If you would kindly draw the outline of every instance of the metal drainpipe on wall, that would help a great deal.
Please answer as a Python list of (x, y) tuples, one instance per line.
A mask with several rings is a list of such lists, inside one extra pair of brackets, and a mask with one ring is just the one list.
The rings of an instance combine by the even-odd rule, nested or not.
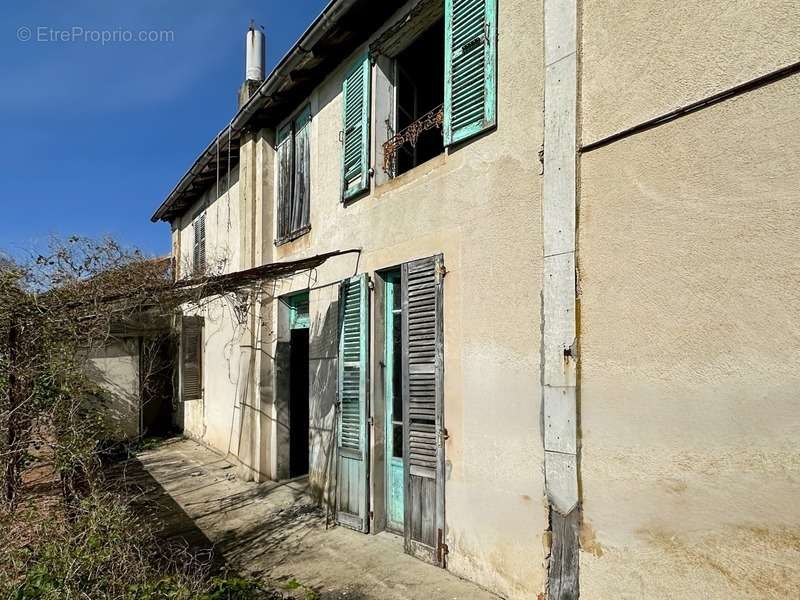
[(545, 486), (549, 506), (549, 542), (547, 597), (562, 600), (578, 599), (580, 501), (578, 481), (577, 402), (576, 235), (577, 92), (577, 0), (544, 0), (544, 174), (542, 216), (543, 231), (542, 346), (542, 384), (543, 438), (545, 461)]

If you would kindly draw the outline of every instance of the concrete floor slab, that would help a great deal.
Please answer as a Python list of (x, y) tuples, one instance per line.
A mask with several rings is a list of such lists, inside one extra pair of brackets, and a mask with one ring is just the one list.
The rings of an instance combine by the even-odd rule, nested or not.
[(419, 599), (432, 600), (490, 600), (496, 596), (443, 570), (421, 562), (403, 553), (402, 539), (391, 534), (365, 535), (340, 527), (326, 528), (326, 514), (306, 494), (306, 479), (258, 484), (235, 479), (233, 466), (217, 454), (191, 440), (171, 440), (154, 449), (139, 453), (139, 475), (130, 470), (129, 480), (138, 477), (138, 484), (143, 493), (157, 504), (169, 535), (187, 538), (194, 544), (213, 546), (217, 555), (240, 574), (260, 577), (279, 588), (295, 587), (294, 595), (303, 599), (312, 590), (321, 599), (331, 598), (401, 600)]

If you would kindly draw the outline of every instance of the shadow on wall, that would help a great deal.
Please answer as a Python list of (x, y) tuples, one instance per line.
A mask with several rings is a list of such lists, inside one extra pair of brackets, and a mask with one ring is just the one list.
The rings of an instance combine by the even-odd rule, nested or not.
[(338, 375), (339, 305), (338, 298), (329, 303), (323, 317), (314, 319), (314, 326), (310, 335), (309, 367), (310, 387), (310, 463), (309, 482), (311, 495), (320, 504), (327, 502), (332, 508), (335, 503), (331, 484), (335, 476), (335, 409)]
[(84, 366), (85, 373), (99, 389), (87, 399), (96, 405), (102, 413), (111, 438), (117, 440), (136, 437), (139, 433), (139, 354), (138, 341), (134, 340), (113, 341), (91, 354)]

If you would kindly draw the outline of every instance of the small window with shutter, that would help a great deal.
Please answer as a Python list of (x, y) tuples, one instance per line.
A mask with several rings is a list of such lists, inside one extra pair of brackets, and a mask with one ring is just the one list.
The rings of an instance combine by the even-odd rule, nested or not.
[(451, 145), (474, 136), (496, 125), (496, 92), (497, 0), (445, 0), (445, 79), (444, 134), (445, 145)]
[(192, 225), (193, 235), (193, 255), (192, 272), (195, 277), (203, 277), (206, 273), (206, 213), (202, 212), (195, 220)]
[(368, 57), (364, 56), (356, 62), (345, 77), (343, 85), (343, 128), (340, 134), (342, 145), (342, 200), (346, 201), (367, 190), (369, 185), (370, 103), (370, 63)]
[(180, 369), (181, 397), (183, 401), (197, 400), (203, 397), (202, 373), (203, 351), (203, 329), (204, 319), (200, 317), (183, 316), (181, 324), (180, 361)]
[(311, 117), (310, 106), (306, 107), (277, 132), (277, 175), (278, 195), (276, 245), (285, 243), (301, 236), (310, 230), (310, 127)]

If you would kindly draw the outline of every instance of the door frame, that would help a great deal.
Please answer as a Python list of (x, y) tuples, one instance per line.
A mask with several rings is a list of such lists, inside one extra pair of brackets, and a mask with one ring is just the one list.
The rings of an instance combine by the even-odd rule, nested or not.
[[(393, 455), (394, 444), (393, 427), (395, 421), (403, 422), (403, 416), (402, 411), (397, 420), (393, 407), (394, 384), (391, 369), (394, 365), (394, 361), (402, 361), (402, 353), (395, 357), (393, 348), (394, 320), (394, 294), (399, 293), (402, 300), (402, 284), (401, 267), (383, 272), (382, 280), (385, 290), (384, 296), (383, 327), (384, 333), (384, 388), (383, 392), (384, 448), (384, 471), (385, 483), (384, 487), (385, 517), (386, 530), (399, 535), (404, 535), (405, 529), (405, 488), (404, 475), (401, 475), (402, 501), (402, 522), (393, 521), (390, 517), (392, 502), (392, 471), (397, 462)], [(402, 474), (405, 469), (405, 457), (399, 459)], [(401, 378), (399, 392), (403, 394), (403, 387)], [(400, 443), (405, 447), (405, 433)], [(397, 293), (393, 287), (396, 283), (398, 286)], [(400, 326), (402, 336), (402, 324)]]

